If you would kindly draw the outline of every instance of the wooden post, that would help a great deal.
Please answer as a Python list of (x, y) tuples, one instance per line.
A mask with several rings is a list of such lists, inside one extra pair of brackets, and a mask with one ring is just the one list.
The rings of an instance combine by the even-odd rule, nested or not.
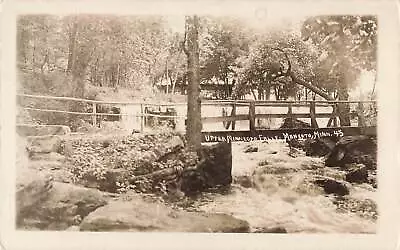
[(140, 105), (141, 112), (140, 110), (140, 131), (143, 132), (144, 130), (144, 108), (142, 102)]
[(330, 117), (327, 124), (327, 127), (331, 127), (332, 121), (333, 121), (333, 117)]
[(313, 128), (318, 128), (318, 124), (316, 120), (316, 110), (315, 101), (311, 101), (310, 104), (310, 110), (311, 126)]
[(251, 101), (249, 107), (249, 128), (252, 133), (255, 132), (255, 102), (253, 101)]
[[(231, 116), (234, 117), (236, 116), (236, 104), (234, 101), (232, 108), (232, 112)], [(232, 120), (232, 130), (235, 130), (235, 120)]]
[(289, 127), (292, 128), (294, 127), (293, 110), (292, 112), (292, 103), (289, 103), (288, 106), (288, 112), (287, 114), (289, 118)]
[(333, 120), (333, 125), (334, 127), (338, 127), (337, 116), (338, 107), (336, 103), (334, 106), (334, 110), (333, 115), (334, 113)]
[(92, 104), (92, 125), (95, 127), (97, 127), (97, 123), (96, 110), (96, 104), (94, 101)]
[[(336, 118), (337, 112), (337, 107), (335, 103), (332, 107), (333, 109), (332, 114), (328, 122), (327, 127), (333, 127), (331, 126), (337, 127), (337, 116)], [(333, 121), (333, 125), (332, 123)]]
[(359, 102), (358, 105), (358, 126), (361, 127), (365, 127), (366, 123), (365, 125), (364, 107), (362, 102)]

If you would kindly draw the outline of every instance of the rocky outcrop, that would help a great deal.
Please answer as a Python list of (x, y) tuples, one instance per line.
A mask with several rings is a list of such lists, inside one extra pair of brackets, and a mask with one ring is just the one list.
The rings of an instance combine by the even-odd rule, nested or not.
[[(92, 188), (96, 188), (102, 191), (111, 192), (118, 192), (119, 184), (129, 182), (137, 186), (138, 189), (149, 191), (154, 183), (173, 178), (177, 178), (177, 174), (174, 166), (163, 168), (167, 164), (163, 164), (170, 158), (180, 154), (184, 146), (183, 140), (178, 136), (172, 136), (161, 143), (153, 143), (154, 138), (149, 137), (149, 141), (145, 143), (147, 136), (141, 138), (129, 137), (124, 139), (125, 143), (107, 140), (98, 141), (95, 143), (83, 141), (75, 150), (74, 154), (80, 157), (75, 157), (72, 163), (76, 166), (75, 174), (79, 174), (84, 167), (82, 163), (87, 160), (83, 157), (87, 149), (100, 155), (103, 154), (111, 155), (107, 158), (100, 157), (103, 161), (98, 163), (107, 167), (102, 178), (98, 178), (91, 173), (82, 178), (78, 181), (81, 185)], [(135, 144), (135, 140), (141, 140)]]
[(337, 137), (321, 137), (323, 138), (311, 139), (307, 139), (304, 143), (304, 152), (305, 150), (307, 156), (318, 156), (318, 157), (327, 155), (331, 152), (335, 145), (337, 141)]
[(246, 147), (244, 151), (246, 153), (258, 152), (258, 147), (250, 145)]
[(264, 228), (258, 228), (252, 232), (255, 233), (277, 233), (275, 234), (279, 233), (281, 234), (284, 233), (288, 233), (286, 229), (286, 228), (279, 226), (278, 227)]
[(17, 132), (18, 134), (22, 136), (36, 136), (57, 135), (66, 135), (71, 133), (70, 129), (68, 126), (58, 125), (35, 125), (23, 124), (19, 124), (16, 126)]
[(348, 187), (344, 183), (333, 179), (327, 178), (324, 179), (318, 179), (314, 181), (314, 183), (323, 188), (326, 194), (335, 194), (341, 196), (348, 195), (349, 193)]
[(347, 182), (356, 183), (368, 183), (369, 181), (368, 171), (367, 167), (362, 164), (360, 164), (356, 166), (357, 167), (352, 169), (346, 174), (345, 179)]
[(240, 185), (241, 186), (245, 188), (254, 188), (255, 186), (255, 184), (252, 176), (237, 176), (234, 180), (235, 183)]
[(307, 123), (297, 119), (285, 118), (282, 125), (280, 127), (281, 129), (292, 128), (311, 128), (310, 124)]
[[(337, 141), (337, 137), (321, 137), (321, 138), (301, 140), (297, 140), (293, 139), (287, 141), (290, 147), (301, 149), (305, 152), (307, 156), (324, 156), (330, 153), (334, 146)], [(296, 119), (292, 120), (289, 118), (285, 118), (283, 123), (280, 128), (282, 129), (291, 128), (311, 128), (311, 126), (307, 123)]]
[(22, 229), (63, 230), (73, 225), (79, 224), (84, 217), (99, 207), (108, 203), (101, 192), (97, 190), (80, 187), (70, 184), (55, 182), (48, 178), (37, 176), (30, 181), (17, 185), (19, 187), (16, 196), (17, 220), (17, 228)]
[(292, 140), (288, 141), (289, 146), (294, 148), (301, 149), (306, 153), (306, 156), (316, 156), (318, 157), (325, 156), (331, 153), (337, 141), (337, 137), (320, 137), (322, 138), (311, 139), (307, 139), (303, 141), (296, 140)]
[(161, 203), (147, 202), (139, 198), (137, 198), (128, 202), (116, 201), (98, 209), (87, 216), (82, 222), (80, 226), (80, 231), (116, 231), (151, 232), (217, 232), (224, 233), (229, 232), (236, 233), (249, 232), (249, 226), (247, 222), (233, 217), (229, 215), (223, 214), (197, 213), (173, 210)]
[(39, 153), (43, 153), (60, 152), (61, 150), (62, 139), (58, 136), (53, 135), (50, 135), (46, 136), (33, 136), (27, 137), (27, 144), (26, 148), (29, 153), (32, 154)]
[(346, 136), (341, 138), (336, 144), (332, 151), (327, 158), (325, 162), (326, 166), (333, 167), (345, 167), (346, 164), (350, 164), (355, 163), (363, 164), (369, 169), (376, 169), (377, 152), (377, 148), (376, 139), (368, 136)]
[(189, 194), (200, 192), (208, 188), (212, 188), (222, 186), (229, 186), (232, 182), (232, 156), (231, 145), (227, 143), (221, 143), (210, 146), (202, 146), (201, 160), (196, 168), (186, 169), (183, 171), (181, 179), (181, 189), (184, 193)]

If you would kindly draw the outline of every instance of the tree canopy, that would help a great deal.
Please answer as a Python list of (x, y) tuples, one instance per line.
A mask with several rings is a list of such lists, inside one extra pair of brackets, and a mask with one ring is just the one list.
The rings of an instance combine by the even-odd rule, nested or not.
[[(290, 97), (303, 98), (312, 91), (326, 99), (348, 99), (348, 90), (354, 86), (355, 80), (362, 70), (376, 71), (377, 21), (376, 16), (316, 16), (304, 19), (299, 28), (291, 27), (277, 27), (273, 29), (256, 30), (238, 17), (202, 16), (199, 19), (199, 70), (201, 83), (219, 83), (235, 85), (231, 98), (237, 98), (246, 94), (252, 94), (253, 98), (269, 99), (272, 93), (276, 99), (286, 99)], [(33, 92), (47, 92), (56, 95), (85, 96), (85, 85), (141, 90), (151, 88), (161, 84), (170, 86), (169, 91), (175, 91), (175, 84), (188, 82), (187, 66), (182, 47), (185, 35), (170, 29), (167, 16), (127, 16), (87, 15), (71, 16), (25, 15), (18, 18), (18, 51), (17, 58), (19, 69), (25, 73), (36, 75), (44, 83), (40, 86), (24, 84), (24, 91)], [(49, 76), (56, 73), (65, 75), (69, 83), (69, 87), (61, 86)]]

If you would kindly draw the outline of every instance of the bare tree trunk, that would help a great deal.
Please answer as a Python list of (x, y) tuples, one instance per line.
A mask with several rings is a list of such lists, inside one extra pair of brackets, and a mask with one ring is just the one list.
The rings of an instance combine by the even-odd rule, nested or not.
[(202, 127), (201, 120), (201, 111), (200, 88), (199, 63), (199, 44), (198, 39), (199, 21), (199, 17), (195, 15), (196, 16), (190, 17), (186, 17), (187, 47), (184, 52), (187, 54), (188, 72), (188, 93), (187, 120), (186, 135), (188, 143), (189, 149), (193, 151), (198, 152), (201, 146), (201, 131)]
[(25, 67), (27, 63), (27, 54), (26, 47), (28, 43), (27, 34), (27, 32), (24, 26), (27, 23), (23, 20), (21, 20), (21, 25), (22, 27), (17, 29), (17, 49), (18, 61)]
[[(338, 106), (338, 114), (340, 122), (340, 126), (349, 126), (351, 125), (350, 118), (350, 108), (349, 103), (339, 103)], [(340, 86), (342, 87), (338, 88), (338, 97), (340, 101), (348, 101), (349, 96), (348, 92), (348, 88), (344, 86)]]
[(168, 67), (168, 58), (167, 56), (166, 65), (166, 74), (165, 72), (166, 76), (166, 85), (167, 83), (166, 88), (166, 92), (168, 95), (169, 91), (169, 82)]
[(67, 72), (71, 72), (73, 68), (73, 66), (75, 59), (76, 42), (78, 26), (77, 20), (73, 20), (73, 25), (70, 32), (69, 33), (69, 45), (67, 71)]
[(333, 100), (333, 98), (328, 94), (322, 91), (322, 90), (315, 86), (298, 78), (292, 73), (290, 75), (294, 83), (298, 84), (303, 86), (327, 100)]

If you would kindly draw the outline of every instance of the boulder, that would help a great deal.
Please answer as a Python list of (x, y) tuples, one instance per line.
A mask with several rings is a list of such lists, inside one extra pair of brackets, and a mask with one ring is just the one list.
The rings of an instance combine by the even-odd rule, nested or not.
[(53, 135), (49, 135), (51, 136), (33, 136), (27, 137), (27, 144), (26, 148), (30, 155), (32, 155), (36, 153), (43, 153), (60, 152), (61, 150), (62, 140), (59, 136)]
[(335, 194), (341, 196), (348, 195), (349, 193), (349, 191), (346, 185), (342, 182), (332, 179), (324, 178), (326, 179), (318, 179), (314, 181), (314, 183), (323, 188), (326, 194)]
[(63, 138), (61, 143), (61, 147), (59, 153), (63, 155), (68, 156), (72, 155), (73, 151), (72, 141), (70, 140), (66, 140), (68, 139)]
[(258, 228), (252, 233), (288, 233), (286, 229), (287, 228), (285, 228), (281, 226), (276, 226), (278, 227), (264, 228)]
[(244, 153), (247, 153), (258, 152), (258, 147), (254, 146), (250, 146), (252, 145), (248, 146), (247, 146), (244, 151)]
[(85, 217), (80, 226), (80, 231), (122, 231), (145, 232), (224, 232), (232, 232), (234, 233), (249, 232), (249, 225), (247, 222), (225, 214), (216, 214), (193, 212), (180, 211), (174, 210), (161, 203), (147, 202), (138, 197), (129, 201), (118, 201), (112, 202), (107, 205), (96, 210)]
[(18, 215), (23, 217), (25, 212), (28, 211), (33, 207), (47, 199), (49, 195), (49, 191), (53, 188), (53, 182), (52, 178), (44, 175), (37, 175), (33, 170), (29, 170), (27, 167), (23, 169), (18, 169), (17, 180), (16, 200), (16, 204), (17, 214)]
[(335, 146), (337, 139), (336, 137), (321, 137), (323, 138), (312, 139), (308, 139), (304, 142), (305, 146), (304, 151), (305, 151), (307, 156), (318, 156), (318, 157), (327, 155), (332, 151)]
[(239, 176), (235, 178), (235, 183), (236, 183), (245, 188), (253, 188), (255, 186), (252, 176)]
[(173, 136), (172, 138), (165, 143), (163, 149), (162, 147), (161, 151), (157, 152), (157, 157), (156, 161), (161, 161), (165, 160), (168, 156), (169, 155), (175, 153), (181, 149), (184, 148), (184, 143), (182, 139), (178, 136)]
[(352, 170), (348, 173), (346, 174), (345, 179), (347, 182), (356, 183), (368, 183), (369, 181), (368, 176), (368, 172), (367, 167), (362, 164), (359, 164), (358, 167)]
[(325, 162), (325, 165), (331, 167), (343, 167), (347, 164), (358, 163), (364, 164), (368, 169), (376, 169), (377, 155), (377, 148), (376, 139), (366, 136), (360, 135), (362, 136), (346, 136), (341, 138), (336, 144), (332, 151), (328, 156)]
[(196, 168), (184, 169), (181, 178), (181, 190), (186, 194), (195, 193), (203, 191), (204, 189), (218, 187), (224, 187), (229, 186), (232, 182), (232, 155), (231, 144), (225, 143), (220, 143), (210, 146), (203, 146), (201, 150), (201, 159)]
[[(71, 166), (69, 162), (64, 162), (61, 157), (60, 160), (54, 160), (58, 158), (58, 157), (51, 154), (42, 154), (39, 156), (43, 157), (38, 160), (34, 158), (36, 160), (31, 160), (26, 164), (27, 168), (33, 171), (32, 175), (34, 176), (39, 174), (46, 176), (51, 176), (54, 181), (66, 183), (72, 183), (74, 178), (70, 170)], [(44, 158), (45, 155), (48, 158)]]
[(68, 126), (58, 125), (36, 125), (22, 124), (18, 124), (16, 127), (17, 133), (22, 136), (36, 136), (57, 135), (67, 135), (71, 133), (70, 129)]
[(337, 137), (320, 137), (322, 138), (312, 139), (307, 139), (302, 141), (298, 140), (292, 140), (288, 141), (289, 146), (292, 148), (302, 149), (306, 154), (308, 156), (317, 156), (319, 157), (328, 155), (333, 149), (334, 148), (337, 141)]
[(220, 185), (228, 185), (232, 183), (232, 174), (231, 176), (232, 168), (232, 151), (231, 144), (225, 143), (221, 143), (208, 147), (206, 146), (202, 147), (202, 157), (201, 162), (197, 168), (204, 173), (207, 187), (214, 187)]
[(280, 127), (281, 129), (292, 128), (311, 128), (311, 125), (307, 123), (297, 119), (285, 118), (282, 125)]
[(35, 154), (31, 155), (30, 159), (33, 161), (46, 161), (52, 163), (52, 162), (56, 162), (61, 163), (66, 161), (66, 157), (65, 156), (55, 152), (51, 152), (49, 153)]
[(54, 182), (39, 178), (20, 188), (17, 192), (17, 227), (21, 229), (26, 228), (35, 228), (45, 230), (65, 230), (73, 225), (78, 225), (85, 216), (96, 209), (108, 203), (102, 194), (99, 190), (85, 188), (69, 184)]

